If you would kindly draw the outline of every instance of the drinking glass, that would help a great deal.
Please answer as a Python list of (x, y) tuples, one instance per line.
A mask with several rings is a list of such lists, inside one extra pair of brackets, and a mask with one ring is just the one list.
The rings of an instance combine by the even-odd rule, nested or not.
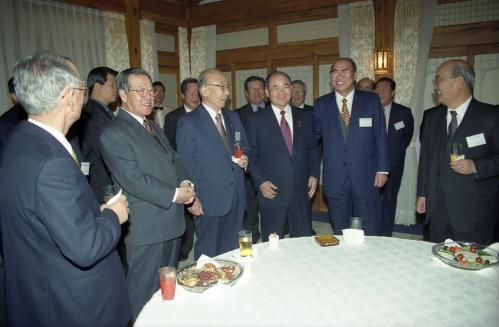
[(175, 292), (176, 286), (176, 268), (168, 266), (167, 267), (163, 267), (159, 269), (159, 279), (162, 296), (163, 300), (173, 300)]
[(103, 196), (104, 203), (106, 203), (121, 190), (120, 186), (116, 185), (107, 185), (105, 186), (104, 187), (104, 198)]
[(358, 217), (351, 217), (350, 220), (350, 229), (357, 229), (362, 230), (362, 218)]
[(463, 147), (461, 143), (455, 142), (457, 143), (452, 143), (451, 148), (450, 157), (450, 161), (452, 162), (457, 160), (464, 159), (464, 154)]
[(252, 235), (251, 231), (245, 230), (243, 230), (239, 232), (239, 238), (240, 256), (243, 257), (252, 256)]

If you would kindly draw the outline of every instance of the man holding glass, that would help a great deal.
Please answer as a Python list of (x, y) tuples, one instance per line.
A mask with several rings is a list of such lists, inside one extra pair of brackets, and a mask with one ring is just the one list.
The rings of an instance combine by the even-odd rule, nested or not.
[(21, 122), (9, 139), (0, 168), (0, 211), (5, 263), (6, 322), (7, 326), (125, 326), (130, 318), (130, 310), (124, 273), (115, 248), (121, 235), (120, 225), (128, 220), (126, 196), (121, 196), (114, 204), (100, 205), (80, 169), (72, 147), (65, 137), (71, 125), (79, 119), (86, 89), (74, 65), (68, 58), (46, 52), (42, 52), (22, 59), (13, 68), (18, 99), (28, 114), (28, 120)]
[[(198, 79), (198, 85), (202, 103), (197, 109), (181, 117), (178, 123), (176, 138), (178, 151), (186, 165), (195, 185), (201, 206), (199, 211), (195, 213), (194, 222), (197, 239), (194, 251), (195, 261), (202, 253), (212, 257), (238, 247), (238, 232), (243, 228), (243, 217), (246, 206), (246, 198), (244, 180), (244, 170), (248, 165), (248, 148), (245, 133), (238, 114), (227, 109), (223, 109), (230, 94), (230, 89), (224, 74), (216, 69), (207, 69), (201, 73)], [(233, 150), (236, 143), (242, 148), (245, 154), (238, 158), (233, 155)]]
[[(422, 139), (419, 164), (416, 209), (418, 213), (426, 213), (425, 223), (429, 223), (430, 242), (441, 242), (448, 238), (458, 241), (464, 241), (490, 244), (498, 215), (499, 191), (499, 110), (493, 106), (478, 101), (472, 96), (475, 74), (471, 64), (462, 60), (451, 60), (443, 63), (437, 70), (434, 82), (434, 89), (442, 109), (428, 111), (425, 120), (424, 131)], [(455, 153), (455, 158), (451, 161), (452, 147), (459, 153)]]

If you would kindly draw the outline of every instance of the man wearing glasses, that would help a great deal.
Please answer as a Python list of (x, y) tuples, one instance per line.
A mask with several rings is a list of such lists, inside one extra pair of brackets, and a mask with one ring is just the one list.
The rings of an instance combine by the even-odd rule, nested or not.
[(188, 180), (183, 164), (171, 146), (162, 130), (152, 121), (145, 118), (152, 110), (154, 103), (154, 91), (150, 77), (145, 70), (138, 68), (130, 68), (120, 73), (117, 77), (116, 84), (122, 105), (115, 119), (109, 123), (100, 135), (100, 147), (102, 156), (115, 184), (120, 186), (130, 200), (130, 219), (124, 232), (124, 239), (126, 251), (127, 276), (133, 319), (136, 319), (143, 306), (159, 288), (158, 269), (164, 266), (177, 266), (180, 237), (184, 231), (184, 204), (190, 204), (194, 201), (195, 193), (192, 185)]
[[(178, 151), (186, 165), (191, 176), (196, 186), (196, 191), (202, 207), (196, 214), (201, 216), (194, 218), (195, 229), (197, 237), (194, 253), (195, 261), (202, 253), (212, 257), (238, 247), (238, 232), (242, 229), (244, 211), (246, 207), (246, 200), (244, 180), (244, 170), (248, 165), (248, 148), (245, 134), (238, 113), (223, 109), (230, 93), (225, 76), (218, 69), (209, 69), (202, 72), (198, 79), (198, 83), (202, 104), (195, 110), (181, 117), (178, 123), (176, 138)], [(233, 155), (233, 149), (237, 142), (245, 154), (236, 159)]]
[(387, 137), (385, 119), (382, 109), (380, 100), (377, 94), (354, 89), (354, 82), (356, 78), (356, 66), (353, 60), (349, 58), (337, 58), (331, 67), (330, 77), (334, 91), (317, 99), (314, 104), (314, 128), (317, 139), (322, 139), (324, 151), (323, 176), (324, 192), (327, 198), (335, 233), (340, 234), (342, 230), (349, 227), (349, 217), (353, 215), (362, 218), (363, 228), (367, 235), (380, 235), (380, 200), (379, 195), (380, 189), (386, 183), (389, 170), (387, 148)]

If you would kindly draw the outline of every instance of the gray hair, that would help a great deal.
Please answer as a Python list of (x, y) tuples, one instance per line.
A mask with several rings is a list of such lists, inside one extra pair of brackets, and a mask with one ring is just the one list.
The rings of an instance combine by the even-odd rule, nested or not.
[(47, 51), (43, 51), (28, 56), (20, 60), (14, 65), (13, 70), (14, 82), (16, 86), (16, 94), (21, 104), (27, 113), (31, 115), (38, 115), (48, 113), (55, 109), (60, 99), (61, 94), (67, 86), (73, 84), (77, 86), (80, 81), (80, 77), (76, 68), (69, 58)]
[(275, 76), (279, 75), (285, 77), (289, 82), (291, 86), (292, 81), (289, 75), (284, 72), (280, 71), (272, 71), (266, 78), (265, 88), (268, 89), (269, 89), (269, 85), (272, 78)]
[(451, 61), (452, 69), (452, 71), (451, 76), (455, 78), (461, 76), (462, 76), (467, 87), (470, 92), (473, 93), (473, 90), (475, 78), (475, 73), (473, 67), (467, 62), (463, 60), (457, 59)]
[(223, 73), (219, 70), (215, 68), (209, 68), (201, 72), (198, 78), (198, 88), (200, 91), (202, 87), (206, 84), (207, 84), (207, 77), (211, 74), (216, 72), (221, 74)]
[(130, 75), (144, 75), (148, 77), (152, 84), (152, 79), (148, 72), (145, 70), (141, 68), (129, 68), (125, 70), (121, 72), (120, 72), (116, 78), (116, 86), (118, 94), (120, 90), (122, 90), (126, 93), (128, 93), (129, 89), (129, 79)]

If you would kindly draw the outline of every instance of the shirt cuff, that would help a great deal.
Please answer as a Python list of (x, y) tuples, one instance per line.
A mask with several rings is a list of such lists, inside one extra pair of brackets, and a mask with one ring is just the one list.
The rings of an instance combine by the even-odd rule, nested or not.
[(389, 172), (380, 171), (376, 172), (379, 173), (389, 175)]

